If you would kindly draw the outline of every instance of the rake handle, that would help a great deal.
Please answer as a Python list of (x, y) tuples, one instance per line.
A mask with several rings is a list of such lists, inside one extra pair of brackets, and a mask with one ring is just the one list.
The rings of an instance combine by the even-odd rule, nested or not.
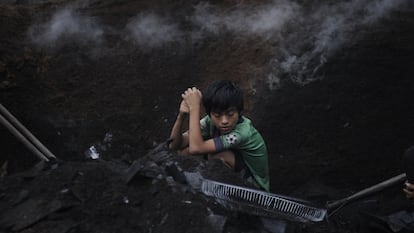
[(403, 173), (401, 174), (396, 176), (377, 184), (370, 187), (362, 190), (352, 195), (342, 199), (328, 203), (326, 205), (326, 209), (331, 210), (363, 197), (374, 193), (382, 190), (386, 188), (394, 185), (398, 183), (402, 182), (406, 179), (406, 175), (407, 174)]
[(45, 161), (49, 161), (49, 159), (56, 159), (55, 155), (48, 150), (31, 132), (12, 115), (1, 103), (0, 105), (0, 122), (16, 137), (29, 149), (41, 159)]
[(15, 137), (19, 140), (32, 152), (39, 158), (44, 161), (48, 162), (50, 160), (37, 148), (25, 137), (17, 130), (1, 115), (0, 116), (0, 121)]

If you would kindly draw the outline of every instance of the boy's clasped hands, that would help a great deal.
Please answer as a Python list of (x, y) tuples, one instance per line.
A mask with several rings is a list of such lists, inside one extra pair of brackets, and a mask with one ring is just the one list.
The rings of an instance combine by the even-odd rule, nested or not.
[(180, 112), (187, 113), (188, 113), (192, 110), (199, 110), (200, 108), (201, 100), (202, 96), (201, 92), (198, 88), (194, 87), (190, 88), (189, 88), (182, 94), (181, 95), (183, 99), (180, 105)]

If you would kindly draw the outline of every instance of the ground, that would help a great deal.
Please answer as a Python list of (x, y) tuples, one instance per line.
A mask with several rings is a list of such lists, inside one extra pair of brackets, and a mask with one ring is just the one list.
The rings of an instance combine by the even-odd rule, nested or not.
[[(323, 207), (326, 202), (340, 199), (404, 172), (401, 157), (405, 149), (413, 144), (414, 94), (413, 65), (414, 57), (414, 5), (408, 1), (378, 1), (372, 5), (367, 1), (207, 1), (91, 1), (85, 2), (51, 1), (5, 1), (0, 4), (0, 102), (52, 151), (59, 160), (58, 166), (29, 170), (40, 161), (4, 128), (0, 126), (1, 152), (0, 208), (9, 210), (0, 214), (0, 232), (264, 232), (253, 218), (224, 210), (182, 184), (171, 185), (164, 179), (142, 177), (126, 185), (121, 170), (167, 139), (178, 109), (181, 91), (192, 86), (204, 87), (213, 79), (231, 79), (240, 84), (245, 92), (246, 102), (245, 115), (251, 118), (267, 143), (270, 161), (271, 189), (273, 193), (305, 199)], [(411, 211), (412, 205), (401, 192), (401, 182), (380, 192), (354, 202), (330, 214), (328, 220), (315, 224), (289, 223), (287, 231), (294, 232), (380, 232), (375, 216), (386, 216), (401, 210)], [(208, 219), (213, 213), (227, 219), (226, 225), (212, 229)], [(200, 161), (177, 159), (184, 170), (192, 170)], [(99, 150), (100, 160), (92, 160), (85, 154), (93, 145)], [(28, 214), (29, 220), (16, 222), (21, 213), (34, 207), (39, 210)]]

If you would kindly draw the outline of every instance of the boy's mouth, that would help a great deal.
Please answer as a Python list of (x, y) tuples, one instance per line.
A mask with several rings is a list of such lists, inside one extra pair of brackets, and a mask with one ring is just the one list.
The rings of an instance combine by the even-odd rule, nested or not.
[(220, 131), (225, 132), (227, 132), (231, 130), (231, 128), (229, 127), (220, 127)]

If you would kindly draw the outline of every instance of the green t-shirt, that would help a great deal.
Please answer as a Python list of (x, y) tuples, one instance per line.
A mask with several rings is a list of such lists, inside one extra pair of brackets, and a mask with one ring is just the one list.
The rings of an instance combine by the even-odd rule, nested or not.
[(238, 150), (240, 153), (246, 165), (252, 174), (255, 181), (258, 185), (267, 191), (270, 189), (268, 162), (268, 155), (266, 145), (261, 135), (253, 126), (250, 120), (242, 115), (239, 121), (231, 132), (221, 135), (208, 115), (203, 118), (200, 121), (202, 135), (204, 139), (212, 139), (214, 140), (217, 151), (222, 151), (228, 149)]

